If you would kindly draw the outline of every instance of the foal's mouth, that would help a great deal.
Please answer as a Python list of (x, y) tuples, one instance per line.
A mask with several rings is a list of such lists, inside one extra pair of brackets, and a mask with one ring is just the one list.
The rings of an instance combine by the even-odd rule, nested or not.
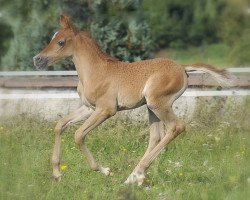
[(34, 66), (35, 66), (37, 70), (41, 70), (45, 69), (48, 65), (50, 59), (46, 57), (43, 57), (39, 55), (38, 55), (33, 58)]

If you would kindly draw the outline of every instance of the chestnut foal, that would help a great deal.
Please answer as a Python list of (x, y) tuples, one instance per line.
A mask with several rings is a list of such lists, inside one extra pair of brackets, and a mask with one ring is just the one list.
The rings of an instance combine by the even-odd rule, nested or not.
[[(72, 56), (79, 78), (77, 89), (82, 102), (82, 106), (67, 116), (59, 120), (55, 128), (55, 141), (52, 158), (53, 176), (56, 180), (61, 180), (61, 174), (59, 169), (60, 157), (60, 147), (62, 131), (69, 125), (85, 119), (85, 121), (75, 133), (75, 141), (86, 158), (90, 166), (94, 170), (99, 171), (106, 175), (110, 175), (111, 172), (109, 168), (103, 167), (96, 161), (87, 147), (84, 142), (86, 135), (93, 129), (112, 116), (118, 111), (136, 108), (145, 104), (147, 105), (149, 116), (150, 136), (148, 148), (140, 161), (131, 174), (124, 183), (135, 183), (142, 184), (145, 177), (144, 172), (161, 151), (176, 137), (185, 130), (185, 125), (181, 120), (177, 118), (172, 109), (172, 104), (186, 89), (188, 84), (186, 71), (197, 70), (201, 70), (210, 73), (214, 78), (220, 82), (226, 83), (230, 81), (228, 73), (224, 70), (217, 69), (213, 66), (204, 64), (182, 65), (168, 59), (154, 59), (129, 63), (120, 61), (104, 53), (97, 44), (86, 32), (78, 31), (71, 21), (69, 17), (61, 15), (60, 19), (61, 29), (55, 33), (48, 46), (41, 52), (33, 58), (34, 64), (38, 69), (42, 69), (63, 59)], [(168, 126), (168, 131), (164, 135), (164, 125)], [(86, 106), (90, 109), (86, 111)]]

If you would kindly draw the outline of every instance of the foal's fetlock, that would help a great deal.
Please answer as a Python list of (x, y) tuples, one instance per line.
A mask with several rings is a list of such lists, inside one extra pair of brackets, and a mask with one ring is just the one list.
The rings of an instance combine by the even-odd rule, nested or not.
[(111, 176), (114, 174), (110, 171), (112, 170), (108, 167), (100, 167), (99, 170), (101, 173), (107, 176)]
[(125, 184), (132, 184), (137, 182), (138, 186), (142, 185), (145, 178), (145, 177), (144, 173), (140, 173), (140, 172), (135, 171), (133, 172), (132, 172), (125, 182)]
[(58, 162), (56, 162), (56, 161), (52, 159), (52, 164), (53, 174), (52, 175), (54, 180), (57, 181), (61, 181), (61, 179), (62, 173), (60, 171)]
[(55, 181), (60, 182), (61, 180), (62, 175), (59, 171), (57, 172), (53, 172), (53, 178)]

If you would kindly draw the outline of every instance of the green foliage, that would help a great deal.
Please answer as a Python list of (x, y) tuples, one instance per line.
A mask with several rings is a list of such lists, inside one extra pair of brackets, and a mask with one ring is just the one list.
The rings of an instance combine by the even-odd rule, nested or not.
[[(140, 9), (141, 1), (125, 1), (121, 0), (105, 1), (97, 1), (77, 0), (71, 1), (71, 0), (31, 1), (27, 2), (23, 0), (18, 1), (13, 4), (12, 2), (7, 3), (0, 1), (4, 6), (0, 9), (6, 21), (10, 26), (14, 36), (10, 43), (10, 47), (7, 53), (2, 59), (1, 68), (11, 70), (33, 70), (32, 57), (38, 53), (50, 40), (52, 35), (59, 27), (58, 23), (59, 17), (59, 13), (63, 12), (71, 15), (78, 27), (84, 28), (91, 27), (90, 29), (93, 33), (94, 37), (99, 41), (104, 50), (119, 58), (128, 61), (138, 60), (148, 58), (151, 49), (150, 46), (149, 28), (142, 16), (142, 10)], [(66, 61), (52, 67), (54, 69), (73, 69), (72, 62)], [(129, 19), (123, 16), (131, 12), (137, 13)], [(8, 38), (4, 36), (4, 41)], [(1, 50), (6, 52), (6, 48)]]
[(148, 33), (148, 27), (146, 23), (140, 23), (133, 20), (128, 24), (124, 24), (123, 22), (116, 20), (112, 20), (106, 24), (105, 22), (101, 23), (99, 22), (91, 24), (91, 30), (93, 37), (95, 37), (104, 50), (110, 54), (122, 60), (129, 61), (134, 61), (144, 59), (149, 57), (150, 50), (152, 49), (150, 39)]
[(152, 49), (151, 44), (149, 33), (149, 27), (146, 22), (143, 16), (143, 11), (141, 8), (141, 1), (139, 0), (134, 1), (132, 0), (127, 1), (121, 0), (113, 0), (111, 1), (95, 1), (92, 5), (93, 20), (90, 28), (93, 36), (100, 44), (105, 51), (114, 56), (123, 60), (128, 61), (132, 61), (144, 59), (149, 57), (149, 54)]
[(246, 0), (229, 0), (224, 9), (224, 11), (221, 16), (221, 18), (219, 30), (219, 34), (222, 41), (232, 48), (229, 57), (231, 62), (237, 65), (250, 65), (250, 22), (249, 24), (250, 18), (250, 14), (248, 13), (249, 5)]
[(202, 1), (192, 0), (183, 1), (179, 0), (175, 1), (169, 0), (161, 1), (156, 4), (154, 0), (145, 0), (144, 6), (146, 14), (152, 29), (152, 35), (153, 39), (159, 47), (164, 47), (168, 46), (173, 47), (183, 47), (187, 44), (193, 44), (198, 45), (204, 42), (214, 42), (218, 40), (216, 29), (218, 25), (217, 20), (218, 14), (217, 8), (219, 3), (214, 0), (206, 0)]
[[(162, 0), (157, 1), (153, 0), (97, 0), (93, 1), (89, 0), (35, 0), (31, 1), (21, 0), (13, 2), (4, 0), (0, 0), (0, 17), (1, 21), (0, 26), (1, 30), (0, 37), (0, 70), (33, 70), (32, 57), (38, 53), (50, 40), (54, 32), (59, 29), (58, 21), (60, 12), (69, 13), (79, 28), (87, 29), (91, 31), (93, 36), (99, 43), (104, 51), (116, 57), (126, 61), (134, 61), (149, 58), (153, 49), (162, 48), (184, 49), (190, 46), (199, 46), (204, 47), (208, 44), (215, 43), (224, 43), (233, 50), (224, 57), (224, 61), (230, 57), (231, 64), (242, 65), (250, 64), (249, 57), (250, 57), (249, 38), (249, 26), (250, 16), (247, 12), (249, 5), (246, 0)], [(73, 69), (74, 67), (71, 61), (65, 61), (52, 67), (52, 69)]]
[(230, 55), (231, 48), (227, 45), (223, 43), (217, 43), (215, 44), (207, 44), (200, 46), (191, 46), (186, 49), (182, 48), (178, 49), (170, 49), (162, 50), (155, 56), (160, 57), (166, 57), (175, 60), (180, 63), (186, 64), (201, 63), (208, 63), (214, 65), (214, 66), (223, 68), (232, 67), (232, 60), (226, 58)]
[(248, 13), (247, 14), (249, 5), (247, 5), (247, 1), (245, 0), (219, 0), (224, 3), (223, 4), (222, 10), (224, 10), (220, 13), (218, 34), (222, 41), (230, 45), (234, 44), (243, 33), (245, 28), (250, 28), (249, 19), (250, 21), (250, 16)]
[(232, 50), (230, 54), (231, 61), (236, 64), (238, 65), (245, 66), (250, 64), (250, 29), (245, 29), (247, 30), (244, 30), (240, 37), (238, 41), (234, 43), (235, 45)]
[(32, 69), (33, 67), (32, 58), (49, 40), (52, 30), (55, 30), (56, 24), (52, 22), (55, 21), (57, 17), (55, 13), (56, 9), (56, 4), (54, 0), (49, 2), (44, 0), (42, 1), (30, 1), (25, 3), (22, 1), (17, 1), (13, 4), (12, 2), (6, 4), (6, 6), (2, 8), (3, 16), (11, 27), (14, 36), (10, 43), (10, 47), (6, 55), (2, 59), (1, 65), (3, 69), (20, 70)]
[(10, 40), (13, 36), (13, 34), (11, 30), (11, 27), (7, 24), (3, 22), (0, 22), (0, 31), (1, 29), (0, 34), (0, 62), (1, 64), (1, 59), (3, 55), (7, 52), (10, 41)]
[(247, 11), (246, 0), (205, 0), (190, 0), (184, 1), (178, 0), (174, 1), (170, 0), (160, 1), (156, 4), (154, 0), (144, 0), (144, 9), (152, 30), (152, 37), (158, 46), (175, 46), (179, 47), (186, 44), (192, 44), (199, 45), (205, 42), (207, 43), (216, 42), (222, 39), (228, 41), (230, 36), (233, 40), (244, 26), (245, 27), (248, 16), (246, 12)]

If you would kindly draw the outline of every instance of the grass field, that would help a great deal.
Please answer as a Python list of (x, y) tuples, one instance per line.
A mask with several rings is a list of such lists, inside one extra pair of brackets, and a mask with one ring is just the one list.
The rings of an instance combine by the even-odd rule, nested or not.
[(219, 199), (238, 200), (248, 199), (250, 195), (250, 160), (249, 143), (250, 139), (249, 110), (249, 103), (241, 108), (227, 110), (222, 113), (215, 107), (208, 112), (205, 108), (197, 111), (196, 116), (187, 126), (187, 130), (168, 146), (167, 150), (163, 151), (147, 171), (146, 180), (143, 186), (125, 186), (123, 183), (136, 165), (146, 148), (148, 139), (148, 126), (143, 123), (132, 123), (128, 120), (111, 120), (98, 128), (88, 136), (87, 143), (97, 159), (105, 166), (109, 166), (112, 170), (114, 176), (106, 177), (99, 173), (91, 171), (82, 155), (74, 143), (74, 132), (78, 126), (73, 126), (65, 130), (62, 142), (62, 158), (61, 167), (63, 171), (63, 178), (61, 182), (54, 182), (51, 177), (50, 156), (54, 140), (53, 129), (56, 122), (47, 122), (39, 119), (22, 116), (0, 120), (0, 156), (1, 160), (0, 167), (0, 199), (6, 200), (25, 199), (99, 199), (135, 199), (142, 200), (147, 199), (151, 200), (156, 199), (163, 200), (188, 199), (192, 200), (199, 199), (208, 199), (215, 200)]
[(210, 44), (205, 46), (197, 47), (190, 47), (187, 49), (164, 49), (160, 51), (156, 54), (156, 57), (164, 57), (172, 59), (180, 63), (184, 64), (201, 63), (199, 62), (215, 65), (216, 67), (223, 68), (234, 67), (231, 60), (230, 59), (230, 49), (227, 45), (223, 44)]

